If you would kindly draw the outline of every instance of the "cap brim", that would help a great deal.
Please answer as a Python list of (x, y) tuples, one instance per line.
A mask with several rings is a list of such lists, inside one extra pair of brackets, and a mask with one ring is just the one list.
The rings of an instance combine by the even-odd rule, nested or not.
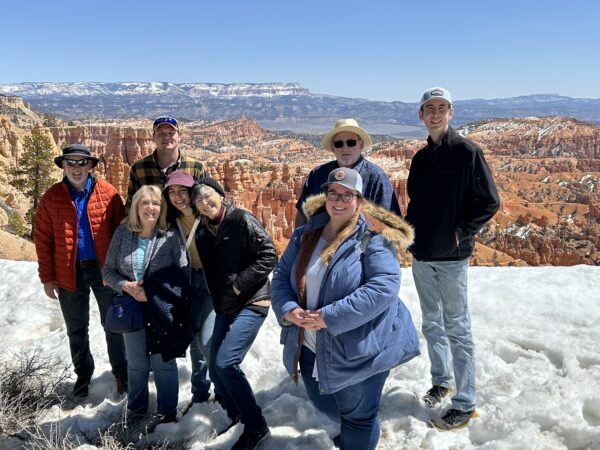
[(321, 190), (323, 191), (327, 188), (326, 187), (332, 184), (336, 184), (344, 187), (358, 193), (358, 195), (362, 196), (362, 192), (357, 190), (354, 188), (346, 185), (341, 182), (335, 181), (331, 181), (333, 182), (327, 182), (322, 184), (321, 186)]
[(432, 97), (425, 101), (426, 102), (421, 103), (419, 109), (420, 109), (425, 105), (431, 101), (436, 100), (443, 100), (451, 107), (452, 107), (452, 103), (447, 99), (442, 97)]
[(167, 125), (173, 128), (177, 131), (179, 131), (177, 126), (174, 125), (168, 122), (164, 122), (153, 128), (153, 133), (158, 129), (163, 126)]
[(191, 189), (194, 185), (194, 183), (188, 185), (180, 182), (174, 182), (166, 184), (165, 185), (162, 190), (163, 191), (165, 191), (168, 187), (176, 185), (182, 186)]

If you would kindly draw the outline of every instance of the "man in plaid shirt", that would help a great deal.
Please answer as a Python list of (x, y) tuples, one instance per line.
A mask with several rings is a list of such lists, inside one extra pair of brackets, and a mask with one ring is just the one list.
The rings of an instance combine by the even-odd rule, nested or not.
[(168, 116), (160, 116), (153, 123), (153, 139), (155, 143), (156, 149), (153, 153), (138, 161), (131, 167), (127, 198), (125, 207), (128, 212), (134, 192), (144, 185), (158, 185), (161, 189), (165, 184), (167, 176), (173, 171), (177, 170), (190, 173), (195, 180), (209, 175), (202, 163), (194, 158), (184, 155), (179, 149), (180, 136), (177, 122), (175, 118)]

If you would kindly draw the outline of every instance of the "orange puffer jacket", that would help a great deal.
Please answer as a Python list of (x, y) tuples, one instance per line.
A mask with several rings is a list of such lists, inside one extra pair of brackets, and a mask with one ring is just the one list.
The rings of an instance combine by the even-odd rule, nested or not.
[[(77, 210), (70, 196), (66, 179), (49, 188), (42, 198), (36, 213), (34, 231), (34, 240), (39, 265), (38, 269), (41, 282), (45, 283), (55, 281), (58, 287), (72, 292), (76, 291), (76, 276), (77, 230)], [(114, 231), (122, 220), (124, 207), (122, 200), (115, 188), (105, 180), (93, 178), (91, 191), (87, 206), (88, 215), (95, 252), (100, 270), (104, 263), (106, 254)]]

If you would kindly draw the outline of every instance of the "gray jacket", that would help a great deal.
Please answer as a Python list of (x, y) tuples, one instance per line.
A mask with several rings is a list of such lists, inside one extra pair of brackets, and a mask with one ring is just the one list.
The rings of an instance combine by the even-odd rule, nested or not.
[[(138, 233), (129, 231), (126, 224), (121, 224), (115, 231), (110, 244), (102, 272), (103, 279), (117, 292), (123, 293), (123, 284), (127, 281), (133, 281), (138, 270), (136, 254)], [(160, 269), (171, 267), (176, 267), (187, 269), (188, 262), (184, 246), (177, 230), (169, 229), (164, 235), (155, 231), (148, 244), (144, 262), (147, 276)]]

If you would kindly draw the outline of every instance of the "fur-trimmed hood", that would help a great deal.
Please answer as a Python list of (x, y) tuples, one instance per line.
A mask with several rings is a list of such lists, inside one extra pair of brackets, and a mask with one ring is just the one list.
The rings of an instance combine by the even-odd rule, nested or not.
[[(362, 197), (362, 214), (369, 225), (369, 230), (375, 234), (379, 234), (394, 247), (397, 252), (405, 250), (413, 243), (414, 237), (414, 231), (412, 227), (400, 217), (385, 209), (372, 203), (366, 199)], [(325, 194), (320, 194), (310, 197), (303, 203), (302, 208), (304, 216), (309, 220), (314, 216), (325, 211)]]

